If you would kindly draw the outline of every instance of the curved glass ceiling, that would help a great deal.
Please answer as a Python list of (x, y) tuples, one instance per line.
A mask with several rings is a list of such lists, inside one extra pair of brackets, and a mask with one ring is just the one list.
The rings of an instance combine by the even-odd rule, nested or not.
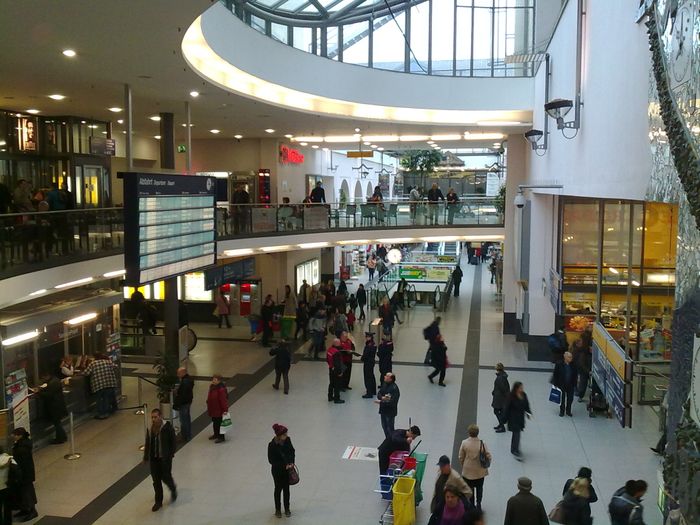
[[(310, 24), (347, 23), (358, 20), (365, 20), (372, 16), (383, 16), (390, 13), (390, 9), (406, 5), (406, 0), (234, 0), (234, 5), (238, 8), (270, 20), (283, 21), (306, 22)], [(411, 4), (416, 5), (427, 0), (413, 0)]]

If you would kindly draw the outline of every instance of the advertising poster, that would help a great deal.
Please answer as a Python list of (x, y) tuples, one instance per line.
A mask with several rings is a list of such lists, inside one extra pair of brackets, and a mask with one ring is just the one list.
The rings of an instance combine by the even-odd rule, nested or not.
[(426, 279), (430, 281), (447, 281), (450, 277), (452, 270), (450, 267), (426, 267)]
[(26, 371), (22, 368), (7, 375), (5, 379), (6, 389), (6, 400), (8, 409), (12, 412), (14, 428), (23, 427), (30, 432), (29, 390), (26, 375)]
[(37, 150), (37, 138), (36, 140), (38, 123), (37, 119), (32, 117), (22, 117), (18, 119), (18, 147), (20, 151), (24, 151), (33, 152)]
[(117, 375), (117, 396), (121, 395), (121, 351), (120, 332), (117, 332), (108, 334), (106, 341), (106, 354), (115, 367), (115, 371)]

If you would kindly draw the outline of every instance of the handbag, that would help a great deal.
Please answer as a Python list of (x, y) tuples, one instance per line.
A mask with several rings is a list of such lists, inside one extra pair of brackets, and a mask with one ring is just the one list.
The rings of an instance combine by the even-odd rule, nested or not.
[(291, 468), (287, 469), (289, 480), (289, 485), (295, 485), (299, 483), (300, 479), (299, 473), (298, 469), (296, 465), (293, 465)]
[(557, 404), (561, 404), (562, 394), (562, 390), (557, 387), (553, 385), (552, 386), (549, 395), (549, 401), (550, 401)]
[(424, 363), (425, 365), (429, 365), (432, 364), (432, 349), (430, 348), (428, 348), (424, 359)]
[(490, 467), (491, 463), (491, 459), (489, 458), (484, 446), (483, 441), (480, 441), (479, 464), (480, 462), (481, 467), (486, 469)]
[(548, 517), (551, 522), (558, 523), (562, 524), (565, 523), (565, 513), (563, 505), (563, 500), (560, 500), (552, 509), (549, 513)]
[(221, 423), (220, 428), (220, 433), (222, 434), (226, 434), (229, 429), (231, 428), (232, 424), (231, 415), (227, 412), (223, 414)]

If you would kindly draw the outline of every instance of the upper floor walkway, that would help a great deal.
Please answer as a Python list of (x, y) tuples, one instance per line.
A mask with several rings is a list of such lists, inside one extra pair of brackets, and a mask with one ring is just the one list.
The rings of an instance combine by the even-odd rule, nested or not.
[[(418, 242), (434, 240), (498, 240), (503, 238), (503, 214), (499, 212), (495, 198), (463, 199), (459, 204), (398, 201), (386, 201), (380, 205), (336, 203), (316, 204), (268, 204), (235, 205), (217, 208), (217, 250), (221, 257), (249, 254), (258, 251), (284, 251), (337, 244), (384, 242)], [(125, 233), (123, 208), (98, 208), (93, 209), (5, 214), (0, 216), (0, 280), (79, 262), (123, 255)]]

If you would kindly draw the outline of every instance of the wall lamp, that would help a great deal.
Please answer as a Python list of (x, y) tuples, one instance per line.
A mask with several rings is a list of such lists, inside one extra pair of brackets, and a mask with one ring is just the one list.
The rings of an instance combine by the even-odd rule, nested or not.
[(526, 203), (526, 199), (524, 195), (524, 190), (529, 189), (562, 189), (564, 185), (556, 184), (543, 184), (539, 185), (535, 184), (536, 185), (518, 185), (518, 192), (514, 199), (514, 204), (517, 208), (522, 209)]
[(568, 114), (573, 107), (574, 104), (572, 100), (566, 99), (555, 99), (544, 104), (544, 107), (546, 114), (557, 122), (557, 128), (561, 130), (566, 128), (577, 129), (579, 124), (577, 120), (566, 122), (564, 121), (564, 117)]
[[(541, 150), (546, 151), (547, 147), (547, 142), (545, 133), (541, 130), (535, 129), (531, 129), (524, 134), (525, 138), (529, 142), (531, 147), (533, 151)], [(539, 145), (539, 142), (545, 137), (544, 143), (540, 144)]]

